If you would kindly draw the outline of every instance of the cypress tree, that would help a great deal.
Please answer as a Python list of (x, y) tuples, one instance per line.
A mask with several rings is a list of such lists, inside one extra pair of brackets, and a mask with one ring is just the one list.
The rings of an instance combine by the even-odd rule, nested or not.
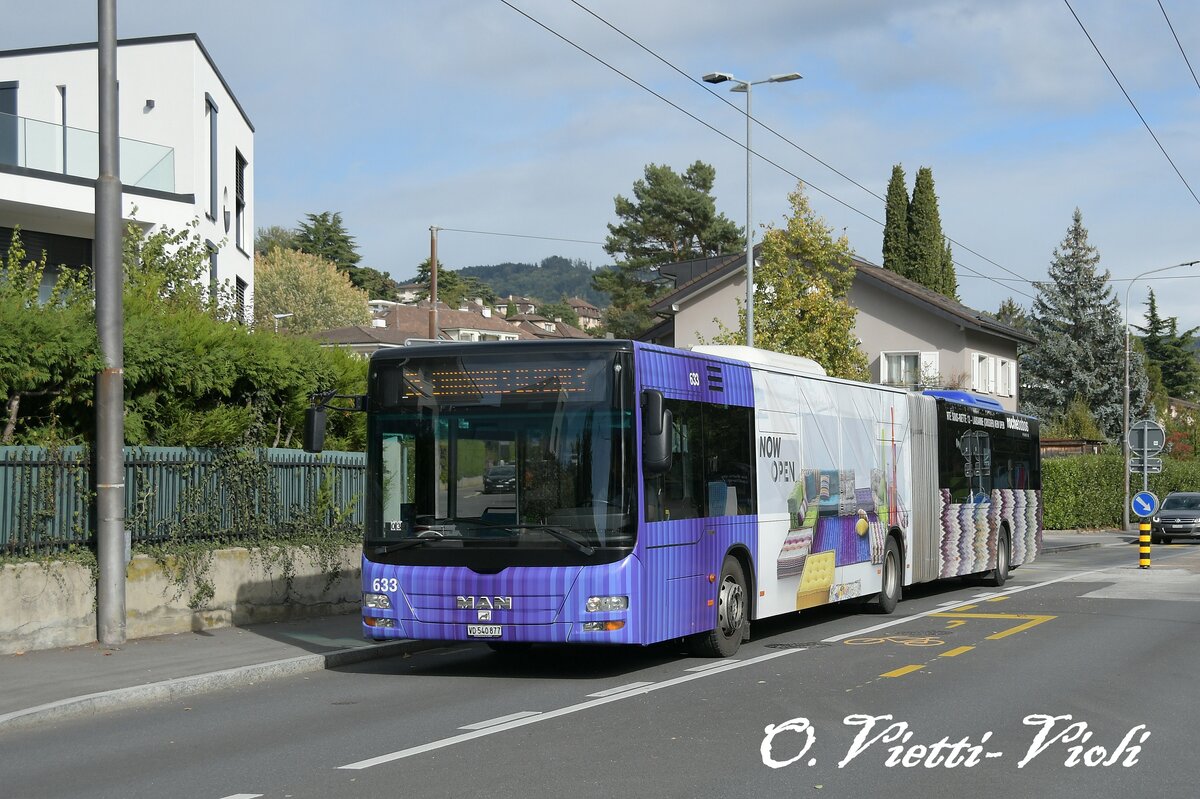
[(908, 209), (909, 199), (905, 183), (905, 174), (901, 164), (895, 164), (893, 168), (887, 191), (882, 253), (883, 267), (906, 277), (908, 272), (906, 258), (908, 227)]
[(912, 197), (907, 210), (907, 228), (906, 261), (909, 272), (906, 276), (920, 284), (945, 295), (947, 285), (953, 286), (950, 296), (956, 291), (956, 282), (953, 277), (947, 278), (945, 272), (948, 263), (951, 274), (954, 264), (947, 262), (947, 251), (942, 229), (931, 168), (921, 166), (916, 177)]

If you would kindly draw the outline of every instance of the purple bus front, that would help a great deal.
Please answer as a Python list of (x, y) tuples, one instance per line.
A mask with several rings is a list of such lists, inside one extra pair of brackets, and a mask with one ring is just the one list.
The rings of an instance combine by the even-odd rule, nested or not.
[[(738, 540), (753, 540), (752, 485), (742, 488), (743, 502), (715, 520), (698, 513), (646, 520), (640, 461), (642, 388), (634, 367), (665, 387), (667, 397), (701, 400), (694, 369), (683, 362), (683, 353), (624, 342), (589, 341), (418, 346), (379, 352), (372, 358), (369, 381), (367, 530), (363, 555), (363, 628), (365, 637), (484, 641), (493, 645), (540, 642), (645, 644), (714, 629), (722, 560)], [(740, 391), (744, 423), (733, 435), (750, 449), (752, 418), (750, 391)], [(749, 471), (719, 464), (750, 482)]]

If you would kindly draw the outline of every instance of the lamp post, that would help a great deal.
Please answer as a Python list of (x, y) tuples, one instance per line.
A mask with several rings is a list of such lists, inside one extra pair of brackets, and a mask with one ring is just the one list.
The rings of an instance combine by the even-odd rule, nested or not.
[(278, 335), (280, 328), (280, 323), (282, 319), (294, 317), (294, 313), (276, 313), (272, 315), (274, 321), (274, 332)]
[(752, 152), (751, 143), (752, 125), (751, 104), (752, 86), (764, 83), (779, 83), (802, 79), (801, 75), (795, 72), (773, 75), (763, 80), (755, 81), (743, 81), (726, 72), (714, 72), (703, 75), (703, 80), (708, 83), (715, 84), (732, 81), (736, 84), (730, 91), (737, 92), (745, 92), (746, 96), (746, 266), (747, 291), (746, 312), (746, 345), (754, 347), (754, 302), (752, 200)]
[(1131, 289), (1136, 281), (1145, 276), (1177, 268), (1196, 265), (1199, 261), (1191, 261), (1145, 271), (1136, 275), (1131, 279), (1125, 295), (1125, 316), (1124, 401), (1123, 428), (1124, 483), (1123, 524), (1122, 533), (1129, 529), (1130, 495), (1130, 482), (1129, 461), (1130, 455), (1129, 442), (1130, 420), (1130, 375), (1131, 341), (1129, 329), (1129, 298)]

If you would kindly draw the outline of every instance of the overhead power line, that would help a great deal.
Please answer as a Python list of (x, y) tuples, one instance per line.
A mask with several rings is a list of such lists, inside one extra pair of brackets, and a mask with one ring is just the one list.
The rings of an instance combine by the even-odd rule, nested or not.
[(1158, 0), (1158, 4), (1185, 62), (1196, 84), (1198, 89), (1200, 89), (1200, 78), (1198, 78), (1185, 52), (1162, 2)]
[(1106, 68), (1166, 159), (1198, 205), (1200, 205), (1200, 199), (1193, 190), (1178, 168), (1117, 76), (1107, 60), (1075, 11), (1068, 0), (1063, 0), (1086, 37), (1104, 64)]
[(587, 244), (593, 245), (604, 246), (604, 242), (566, 238), (488, 231), (449, 228), (447, 227), (438, 227), (439, 231), (455, 232), (471, 234), (519, 238)]
[[(743, 149), (747, 149), (746, 145), (688, 111), (669, 99), (570, 39), (506, 0), (498, 1), (570, 46), (609, 69), (708, 129)], [(802, 182), (809, 188), (882, 227), (884, 223), (878, 219), (808, 181), (777, 162), (750, 148), (752, 154), (786, 174)], [(955, 265), (981, 278), (991, 280), (1008, 289), (1029, 298), (1034, 299), (1032, 295), (1013, 289), (978, 271), (956, 260), (952, 260)], [(989, 259), (979, 256), (1011, 274), (1017, 275)], [(951, 240), (949, 241), (977, 255), (974, 250)]]

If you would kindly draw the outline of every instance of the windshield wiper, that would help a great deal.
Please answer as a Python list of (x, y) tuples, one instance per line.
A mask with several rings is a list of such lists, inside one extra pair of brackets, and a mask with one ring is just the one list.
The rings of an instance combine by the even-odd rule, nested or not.
[(390, 544), (374, 546), (373, 554), (382, 555), (397, 551), (414, 548), (430, 544), (446, 541), (462, 542), (469, 541), (477, 541), (496, 542), (496, 538), (485, 536), (469, 536), (436, 534), (421, 536)]
[(581, 553), (588, 556), (594, 555), (596, 550), (592, 547), (577, 540), (563, 528), (542, 524), (507, 524), (487, 525), (475, 529), (500, 529), (512, 531), (525, 530), (531, 530), (545, 532), (561, 542), (567, 544)]

